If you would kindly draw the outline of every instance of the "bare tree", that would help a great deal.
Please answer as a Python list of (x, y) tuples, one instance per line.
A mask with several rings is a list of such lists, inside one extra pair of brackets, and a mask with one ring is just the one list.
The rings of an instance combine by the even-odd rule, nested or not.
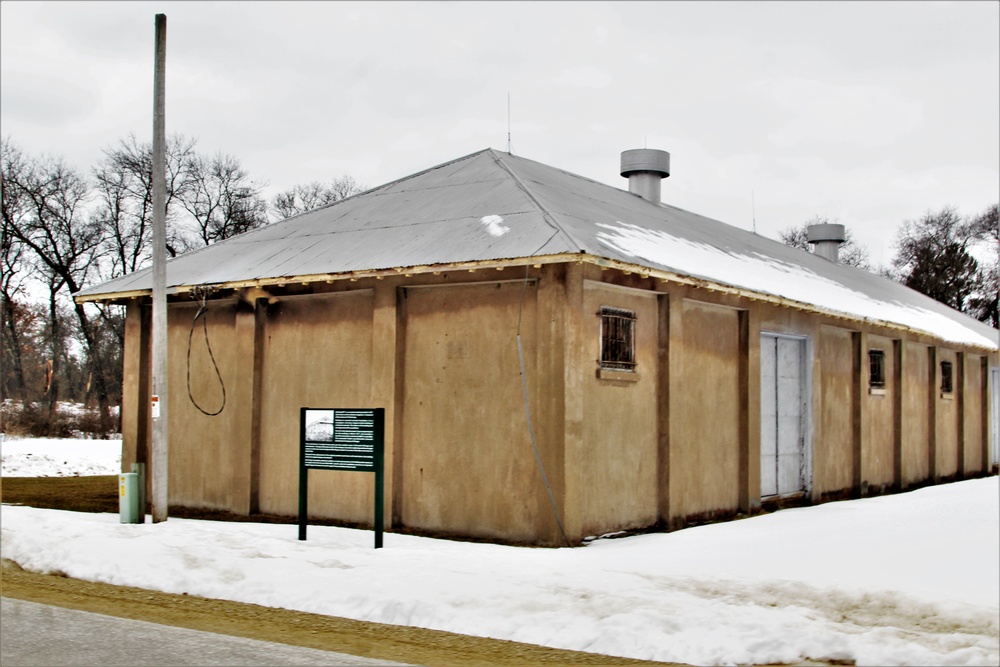
[(969, 221), (970, 230), (981, 253), (983, 266), (980, 289), (969, 299), (968, 312), (981, 321), (988, 322), (995, 328), (1000, 328), (1000, 204), (994, 204)]
[[(867, 248), (856, 241), (850, 229), (845, 226), (845, 241), (841, 246), (838, 259), (840, 263), (868, 270), (872, 269), (869, 259), (869, 252)], [(828, 224), (835, 222), (825, 217), (816, 216), (797, 227), (789, 227), (779, 233), (779, 238), (784, 244), (811, 252), (810, 245), (808, 241), (808, 227), (817, 224)]]
[[(152, 146), (131, 134), (105, 150), (89, 181), (58, 158), (28, 156), (6, 139), (3, 143), (3, 227), (0, 241), (3, 353), (3, 391), (28, 400), (28, 388), (34, 383), (47, 390), (52, 418), (57, 399), (68, 397), (97, 397), (103, 429), (109, 430), (109, 400), (118, 400), (124, 339), (123, 315), (118, 305), (74, 304), (69, 297), (91, 281), (111, 279), (138, 270), (149, 263), (152, 222)], [(267, 224), (268, 205), (261, 193), (263, 184), (252, 180), (237, 158), (221, 152), (209, 158), (197, 154), (194, 141), (175, 134), (167, 140), (167, 189), (168, 254), (175, 255), (197, 246), (206, 245)], [(290, 215), (346, 198), (364, 189), (348, 175), (327, 183), (299, 186), (276, 198), (284, 202), (281, 215)], [(43, 303), (33, 303), (25, 286), (29, 282), (48, 291)], [(38, 384), (39, 373), (44, 371), (44, 381)]]
[(968, 312), (969, 301), (982, 287), (982, 277), (978, 262), (970, 251), (976, 240), (976, 234), (972, 224), (960, 216), (954, 207), (946, 207), (938, 212), (928, 211), (921, 219), (904, 221), (897, 233), (897, 252), (893, 262), (898, 281), (955, 309)]
[(334, 179), (329, 183), (325, 185), (315, 181), (304, 185), (297, 185), (290, 189), (274, 196), (272, 200), (272, 207), (279, 219), (285, 219), (341, 200), (367, 190), (367, 186), (361, 184), (348, 174)]
[[(111, 278), (133, 272), (147, 263), (150, 256), (149, 246), (152, 229), (152, 147), (150, 142), (141, 142), (131, 133), (115, 147), (104, 149), (104, 157), (94, 170), (95, 187), (98, 203), (94, 213), (106, 231), (106, 243), (109, 260), (106, 277)], [(191, 188), (190, 164), (194, 153), (195, 142), (180, 135), (172, 135), (166, 143), (166, 196), (168, 235), (168, 253), (173, 256), (179, 253), (186, 245), (176, 227), (176, 213), (180, 199), (186, 196)]]
[(180, 200), (182, 205), (192, 217), (195, 230), (201, 245), (207, 245), (267, 225), (267, 203), (261, 196), (261, 185), (253, 182), (237, 158), (221, 152), (210, 158), (194, 155), (189, 161), (190, 186)]
[[(22, 198), (25, 210), (21, 216), (10, 216), (8, 230), (14, 240), (32, 252), (48, 288), (49, 313), (50, 377), (55, 384), (49, 387), (49, 416), (54, 416), (58, 395), (59, 365), (65, 357), (65, 334), (60, 317), (60, 299), (80, 290), (98, 266), (105, 238), (102, 226), (93, 216), (87, 215), (86, 206), (90, 193), (89, 185), (82, 176), (59, 158), (46, 157), (38, 159), (21, 156), (18, 161), (4, 160), (4, 183), (14, 198)], [(83, 304), (73, 304), (72, 308), (82, 335), (95, 383), (102, 430), (111, 431), (111, 421), (103, 360), (95, 327)]]
[(38, 400), (44, 387), (42, 375), (47, 367), (45, 349), (44, 310), (36, 303), (29, 301), (11, 301), (4, 304), (4, 327), (2, 333), (2, 381), (3, 397), (15, 399), (25, 404)]
[(22, 224), (27, 213), (26, 199), (18, 188), (12, 186), (8, 178), (9, 173), (23, 171), (24, 155), (5, 138), (0, 149), (2, 201), (2, 228), (0, 236), (0, 295), (2, 299), (3, 333), (3, 363), (4, 373), (3, 396), (15, 395), (22, 401), (26, 400), (27, 384), (23, 358), (26, 334), (25, 318), (18, 301), (26, 299), (24, 285), (29, 269), (24, 246), (15, 240), (13, 233), (14, 226)]

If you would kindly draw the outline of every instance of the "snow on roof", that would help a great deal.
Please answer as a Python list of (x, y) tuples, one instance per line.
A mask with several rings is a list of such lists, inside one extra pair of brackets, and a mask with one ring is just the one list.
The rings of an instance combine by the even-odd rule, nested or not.
[[(711, 280), (822, 307), (826, 310), (850, 314), (863, 319), (896, 323), (918, 331), (925, 331), (949, 341), (996, 348), (995, 340), (969, 327), (939, 309), (931, 310), (928, 304), (919, 305), (899, 300), (913, 291), (886, 278), (884, 285), (875, 285), (877, 276), (865, 272), (864, 276), (851, 276), (854, 280), (834, 280), (802, 265), (751, 251), (746, 253), (728, 252), (707, 244), (690, 241), (658, 231), (618, 222), (612, 225), (597, 224), (606, 231), (597, 233), (599, 241), (620, 253), (633, 256), (642, 264), (656, 264), (670, 267), (675, 272)], [(860, 280), (868, 290), (852, 288), (851, 283)], [(902, 288), (899, 295), (892, 295), (896, 287)], [(842, 267), (850, 271), (863, 271), (850, 267)]]
[[(211, 285), (315, 275), (332, 275), (423, 266), (581, 254), (691, 277), (726, 286), (789, 300), (805, 306), (862, 320), (905, 327), (955, 343), (998, 349), (996, 330), (893, 281), (856, 268), (838, 264), (735, 227), (667, 205), (656, 205), (628, 192), (524, 158), (486, 149), (295, 217), (174, 258), (167, 265), (167, 287)], [(152, 289), (149, 268), (81, 291), (76, 298), (90, 300)]]

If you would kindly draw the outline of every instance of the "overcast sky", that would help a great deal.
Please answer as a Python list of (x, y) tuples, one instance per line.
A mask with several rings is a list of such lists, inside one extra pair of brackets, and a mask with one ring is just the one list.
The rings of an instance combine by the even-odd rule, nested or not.
[(268, 182), (267, 194), (308, 182), (348, 174), (373, 187), (487, 147), (508, 150), (508, 93), (513, 153), (625, 189), (618, 170), (621, 150), (646, 146), (671, 152), (672, 176), (664, 182), (663, 201), (750, 230), (755, 208), (757, 232), (770, 236), (819, 214), (844, 223), (870, 248), (873, 262), (889, 262), (899, 222), (950, 204), (971, 215), (1000, 200), (1000, 2), (441, 2), (157, 2), (2, 2), (0, 12), (0, 130), (27, 152), (58, 154), (87, 172), (106, 149), (130, 132), (151, 139), (154, 14), (168, 15), (166, 130), (195, 138), (202, 153), (222, 151), (238, 156), (254, 178)]

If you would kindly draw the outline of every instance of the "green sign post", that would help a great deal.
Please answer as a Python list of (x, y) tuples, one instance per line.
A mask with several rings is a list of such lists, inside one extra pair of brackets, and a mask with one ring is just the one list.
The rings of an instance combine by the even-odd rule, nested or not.
[(298, 540), (306, 540), (308, 512), (308, 469), (334, 470), (375, 473), (374, 510), (375, 548), (383, 548), (384, 494), (384, 409), (310, 408), (302, 407), (301, 411), (300, 430), (299, 530)]

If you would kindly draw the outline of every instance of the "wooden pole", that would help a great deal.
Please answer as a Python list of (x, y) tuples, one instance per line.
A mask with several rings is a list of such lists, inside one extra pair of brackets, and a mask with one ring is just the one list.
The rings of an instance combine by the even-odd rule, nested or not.
[(166, 264), (165, 143), (165, 86), (166, 18), (165, 14), (156, 14), (155, 19), (154, 111), (152, 175), (153, 199), (153, 301), (152, 326), (153, 368), (153, 417), (151, 477), (152, 493), (152, 517), (154, 524), (168, 519), (168, 477), (167, 344)]

